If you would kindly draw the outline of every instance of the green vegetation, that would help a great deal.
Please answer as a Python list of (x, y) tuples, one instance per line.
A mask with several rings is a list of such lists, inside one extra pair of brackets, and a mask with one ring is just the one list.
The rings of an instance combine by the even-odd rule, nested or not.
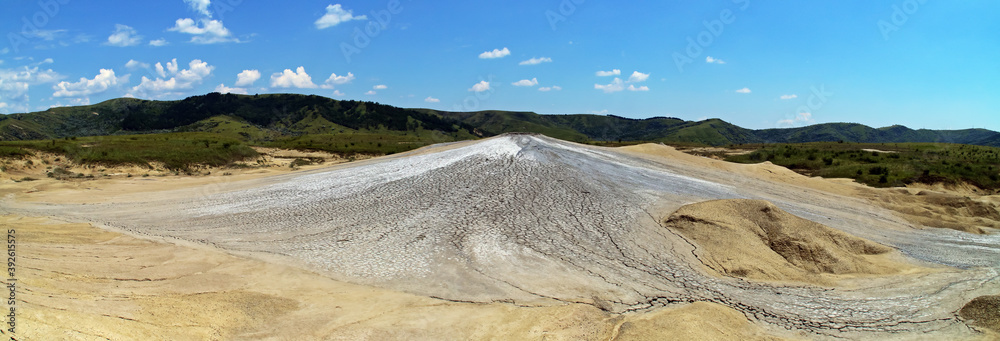
[(16, 147), (6, 146), (0, 145), (0, 158), (22, 158), (27, 156), (31, 156), (33, 154), (28, 150), (22, 148)]
[(449, 142), (475, 138), (466, 134), (446, 134), (434, 131), (399, 132), (383, 130), (384, 131), (356, 132), (349, 132), (334, 134), (312, 134), (295, 137), (284, 138), (263, 144), (263, 146), (290, 149), (313, 151), (322, 151), (347, 156), (358, 154), (375, 155), (388, 155), (407, 151), (436, 143)]
[[(914, 130), (900, 126), (873, 128), (858, 124), (834, 123), (787, 129), (748, 130), (715, 118), (695, 122), (669, 117), (634, 119), (611, 115), (542, 115), (530, 112), (489, 111), (471, 112), (448, 112), (425, 109), (406, 109), (366, 101), (340, 101), (319, 96), (287, 94), (243, 95), (212, 93), (176, 101), (150, 101), (124, 97), (86, 106), (53, 108), (36, 113), (0, 115), (0, 157), (20, 159), (41, 151), (61, 154), (80, 164), (128, 164), (145, 165), (152, 160), (162, 162), (175, 171), (197, 164), (220, 166), (258, 156), (249, 146), (260, 146), (329, 152), (349, 157), (357, 154), (380, 155), (399, 153), (432, 144), (479, 138), (510, 132), (531, 132), (571, 141), (609, 146), (624, 145), (645, 141), (687, 146), (719, 146), (735, 144), (824, 142), (809, 146), (768, 145), (754, 154), (730, 158), (739, 162), (758, 162), (768, 160), (816, 175), (849, 177), (878, 186), (892, 186), (914, 181), (967, 181), (985, 188), (996, 185), (996, 163), (987, 158), (994, 155), (993, 149), (956, 150), (954, 145), (895, 145), (902, 142), (957, 143), (1000, 147), (1000, 133), (982, 129), (950, 131)], [(829, 144), (838, 141), (891, 144), (900, 150), (895, 154), (859, 153), (860, 145)], [(872, 143), (874, 149), (893, 148)]]
[(12, 149), (41, 151), (63, 155), (80, 164), (93, 164), (110, 166), (125, 165), (149, 166), (148, 162), (154, 161), (163, 163), (170, 170), (181, 170), (193, 165), (225, 166), (238, 161), (256, 157), (258, 153), (241, 141), (216, 134), (200, 133), (170, 133), (165, 134), (131, 135), (72, 138), (63, 139), (18, 141), (0, 141), (0, 150)]
[(45, 111), (23, 114), (0, 115), (0, 140), (40, 140), (70, 137), (176, 132), (213, 132), (251, 143), (269, 142), (305, 135), (324, 135), (354, 132), (361, 133), (436, 131), (446, 135), (485, 137), (508, 132), (532, 132), (575, 142), (604, 141), (651, 141), (669, 143), (695, 143), (716, 146), (747, 143), (791, 143), (847, 141), (863, 143), (899, 143), (908, 142), (953, 143), (1000, 147), (1000, 133), (983, 129), (954, 130), (914, 130), (901, 126), (878, 128), (849, 123), (830, 123), (797, 128), (754, 130), (742, 128), (718, 119), (709, 119), (695, 122), (669, 117), (634, 119), (611, 115), (542, 115), (530, 112), (490, 111), (470, 112), (449, 112), (426, 109), (407, 109), (366, 101), (341, 101), (314, 95), (279, 94), (247, 95), (210, 93), (177, 101), (152, 101), (129, 98), (115, 99), (88, 106), (51, 108)]
[(986, 190), (1000, 190), (1000, 148), (952, 144), (912, 143), (857, 144), (853, 143), (805, 143), (801, 144), (750, 145), (730, 146), (736, 148), (757, 150), (749, 154), (726, 156), (727, 161), (743, 163), (757, 163), (769, 161), (807, 175), (831, 178), (849, 178), (874, 187), (900, 186), (912, 183), (968, 183)]

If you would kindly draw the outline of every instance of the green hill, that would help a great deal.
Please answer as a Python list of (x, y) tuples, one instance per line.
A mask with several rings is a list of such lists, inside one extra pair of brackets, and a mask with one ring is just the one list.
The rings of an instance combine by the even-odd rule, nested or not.
[[(95, 105), (54, 108), (40, 112), (0, 116), (0, 140), (36, 140), (72, 137), (177, 132), (211, 132), (257, 144), (296, 140), (292, 145), (301, 146), (318, 139), (302, 137), (313, 135), (325, 135), (340, 142), (363, 136), (375, 146), (375, 136), (411, 136), (394, 138), (413, 146), (487, 136), (510, 132), (532, 132), (577, 142), (606, 141), (647, 141), (673, 143), (694, 143), (714, 146), (753, 143), (851, 142), (876, 143), (936, 142), (993, 146), (1000, 146), (1000, 133), (984, 129), (946, 130), (915, 130), (900, 126), (877, 128), (851, 123), (828, 123), (796, 128), (751, 130), (717, 119), (696, 122), (666, 117), (633, 119), (611, 115), (543, 115), (531, 112), (488, 111), (468, 112), (451, 112), (426, 109), (405, 109), (372, 102), (340, 101), (319, 96), (288, 94), (242, 95), (210, 93), (177, 101), (152, 101), (126, 98), (109, 100)], [(338, 145), (322, 144), (328, 149)]]
[[(331, 133), (345, 129), (354, 131), (375, 130), (407, 131), (428, 130), (461, 135), (471, 135), (471, 127), (430, 112), (406, 109), (370, 102), (333, 100), (325, 97), (287, 94), (253, 95), (255, 96), (212, 93), (177, 101), (152, 101), (126, 98), (109, 100), (95, 105), (54, 108), (40, 112), (0, 116), (0, 140), (20, 140), (177, 131), (201, 131), (214, 129), (245, 130), (243, 139), (268, 138), (314, 133)], [(225, 128), (233, 123), (225, 120), (240, 122), (238, 128)]]

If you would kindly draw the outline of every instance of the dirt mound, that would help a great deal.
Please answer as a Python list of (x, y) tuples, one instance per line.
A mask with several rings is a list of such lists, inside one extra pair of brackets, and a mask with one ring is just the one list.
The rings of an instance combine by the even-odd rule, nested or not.
[(989, 233), (985, 228), (1000, 229), (1000, 215), (995, 204), (989, 202), (983, 197), (963, 196), (926, 190), (921, 190), (914, 194), (905, 189), (889, 190), (868, 189), (861, 192), (861, 196), (866, 196), (874, 203), (897, 212), (913, 223), (930, 227), (945, 228), (972, 233), (981, 234)]
[(619, 341), (668, 340), (725, 340), (729, 339), (750, 340), (780, 340), (782, 339), (763, 333), (760, 328), (747, 321), (746, 317), (734, 310), (718, 304), (699, 302), (694, 303), (677, 309), (666, 309), (642, 315), (621, 324), (617, 336), (612, 340)]
[(697, 245), (696, 253), (701, 261), (710, 268), (726, 275), (761, 280), (790, 280), (816, 282), (824, 282), (817, 274), (883, 274), (897, 272), (894, 268), (870, 256), (891, 253), (891, 248), (844, 233), (786, 212), (767, 201), (735, 199), (710, 201), (684, 206), (668, 218), (664, 223), (667, 227), (678, 231)]
[(1000, 296), (981, 296), (971, 301), (960, 310), (959, 314), (963, 319), (970, 320), (971, 324), (977, 326), (989, 329), (1000, 334)]

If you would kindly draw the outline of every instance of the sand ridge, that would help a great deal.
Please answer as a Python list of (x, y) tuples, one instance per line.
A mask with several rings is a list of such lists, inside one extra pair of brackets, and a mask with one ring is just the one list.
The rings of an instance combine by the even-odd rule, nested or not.
[(757, 280), (776, 281), (797, 281), (831, 286), (839, 275), (883, 275), (900, 273), (906, 271), (921, 271), (915, 266), (902, 262), (896, 262), (885, 259), (891, 252), (900, 257), (895, 249), (850, 235), (788, 213), (766, 201), (744, 200), (710, 201), (684, 206), (664, 221), (664, 227), (676, 230), (699, 247), (695, 252), (702, 263), (721, 274)]

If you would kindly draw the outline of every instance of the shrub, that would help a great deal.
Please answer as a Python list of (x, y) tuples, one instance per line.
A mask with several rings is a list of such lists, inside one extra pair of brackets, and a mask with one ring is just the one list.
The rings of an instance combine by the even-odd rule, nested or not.
[(309, 165), (313, 164), (313, 162), (309, 160), (301, 158), (296, 158), (296, 159), (292, 161), (289, 165), (290, 168), (296, 168), (302, 166)]

